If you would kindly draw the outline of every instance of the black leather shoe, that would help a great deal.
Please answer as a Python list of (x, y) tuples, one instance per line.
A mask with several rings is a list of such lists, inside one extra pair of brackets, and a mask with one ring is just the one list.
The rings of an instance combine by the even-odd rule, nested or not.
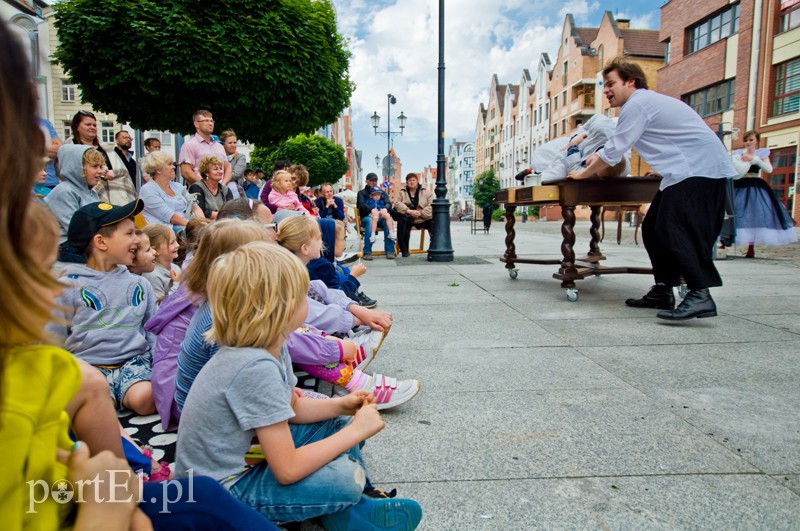
[(650, 308), (664, 310), (672, 310), (675, 306), (675, 300), (672, 287), (658, 284), (651, 287), (648, 293), (639, 299), (627, 299), (624, 303), (628, 306), (638, 308)]
[(717, 316), (716, 306), (710, 294), (708, 289), (691, 290), (675, 310), (659, 311), (656, 317), (668, 320), (680, 321), (695, 318), (704, 318)]

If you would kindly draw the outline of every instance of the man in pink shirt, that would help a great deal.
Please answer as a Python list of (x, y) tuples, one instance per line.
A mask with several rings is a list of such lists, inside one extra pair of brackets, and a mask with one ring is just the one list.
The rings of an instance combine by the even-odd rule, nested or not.
[(202, 181), (198, 168), (200, 161), (207, 156), (215, 156), (223, 163), (224, 171), (222, 183), (226, 187), (232, 176), (232, 171), (224, 147), (219, 143), (213, 141), (211, 135), (214, 130), (214, 120), (210, 111), (200, 109), (194, 112), (193, 119), (196, 134), (185, 142), (181, 149), (179, 158), (180, 164), (180, 173), (187, 182), (187, 186)]

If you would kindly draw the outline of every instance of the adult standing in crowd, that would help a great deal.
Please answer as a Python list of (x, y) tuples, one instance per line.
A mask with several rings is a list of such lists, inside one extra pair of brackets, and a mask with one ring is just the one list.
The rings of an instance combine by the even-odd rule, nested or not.
[(140, 190), (140, 197), (145, 205), (142, 213), (148, 224), (156, 223), (173, 227), (185, 227), (192, 213), (197, 217), (204, 217), (202, 210), (195, 204), (194, 200), (185, 187), (174, 181), (176, 171), (173, 159), (167, 152), (158, 151), (148, 154), (143, 170), (152, 177)]
[[(718, 314), (708, 288), (723, 285), (713, 261), (712, 250), (722, 226), (726, 191), (726, 179), (734, 177), (736, 172), (723, 145), (698, 114), (679, 100), (648, 90), (646, 77), (641, 67), (622, 58), (615, 58), (603, 69), (604, 85), (603, 92), (612, 107), (621, 109), (616, 129), (603, 148), (587, 160), (587, 169), (570, 173), (569, 177), (576, 179), (585, 178), (619, 162), (632, 146), (663, 180), (642, 225), (643, 240), (651, 262), (656, 283), (643, 298), (626, 300), (627, 306), (662, 309), (656, 317), (669, 320), (683, 320), (699, 317), (712, 317)], [(691, 290), (676, 309), (672, 287), (678, 286), (682, 276)]]
[(145, 153), (139, 156), (137, 163), (139, 167), (139, 171), (141, 176), (142, 176), (143, 182), (147, 182), (149, 179), (149, 175), (144, 172), (143, 167), (145, 161), (147, 156), (152, 152), (161, 150), (161, 143), (159, 139), (154, 137), (150, 137), (145, 140), (143, 146), (144, 144)]
[[(364, 188), (358, 192), (356, 200), (356, 206), (358, 211), (358, 215), (361, 219), (361, 228), (364, 234), (363, 257), (364, 260), (372, 260), (372, 250), (373, 242), (369, 240), (372, 233), (372, 225), (371, 208), (368, 204), (371, 188), (378, 185), (378, 176), (374, 173), (368, 173), (366, 177), (366, 183)], [(395, 258), (395, 249), (394, 242), (389, 236), (389, 227), (384, 219), (379, 218), (378, 225), (383, 231), (384, 237), (384, 248), (387, 258)], [(391, 203), (385, 191), (383, 191), (381, 198), (389, 206)]]
[(245, 155), (237, 152), (238, 139), (235, 132), (231, 129), (223, 131), (220, 135), (220, 141), (222, 142), (226, 155), (226, 159), (229, 163), (231, 168), (231, 182), (241, 186), (244, 172), (247, 168), (247, 160)]
[(115, 134), (116, 147), (108, 155), (113, 172), (113, 176), (104, 178), (98, 187), (97, 191), (102, 201), (115, 205), (125, 205), (137, 199), (136, 187), (138, 176), (138, 166), (131, 150), (132, 144), (132, 137), (128, 131), (122, 130)]
[(99, 142), (97, 131), (97, 121), (95, 115), (89, 111), (79, 110), (73, 117), (71, 123), (71, 128), (72, 136), (64, 143), (69, 144), (87, 145), (95, 148), (101, 153), (105, 161), (107, 170), (106, 178), (113, 178), (113, 172), (108, 154)]
[(223, 186), (227, 186), (232, 177), (231, 168), (225, 149), (222, 144), (213, 141), (212, 136), (215, 123), (211, 111), (200, 109), (193, 114), (193, 122), (196, 133), (183, 144), (179, 155), (180, 167), (180, 173), (189, 185), (200, 182), (202, 178), (199, 172), (199, 163), (205, 156), (215, 156), (224, 163), (224, 172), (222, 182)]
[(63, 142), (59, 137), (52, 123), (45, 119), (39, 118), (39, 124), (42, 129), (47, 131), (49, 136), (49, 143), (47, 146), (47, 153), (48, 161), (45, 167), (46, 177), (43, 184), (47, 188), (52, 189), (59, 184), (55, 166), (55, 161), (57, 153)]
[(314, 201), (318, 209), (318, 214), (320, 218), (330, 218), (344, 221), (345, 218), (344, 203), (342, 199), (334, 196), (334, 192), (332, 184), (328, 183), (324, 183), (321, 187), (321, 196), (315, 199)]
[(408, 173), (406, 177), (406, 186), (400, 190), (398, 199), (393, 206), (394, 213), (393, 217), (397, 222), (397, 240), (400, 251), (403, 257), (410, 257), (409, 248), (410, 231), (414, 228), (430, 230), (432, 225), (432, 209), (433, 195), (431, 191), (419, 186), (419, 179), (417, 173)]

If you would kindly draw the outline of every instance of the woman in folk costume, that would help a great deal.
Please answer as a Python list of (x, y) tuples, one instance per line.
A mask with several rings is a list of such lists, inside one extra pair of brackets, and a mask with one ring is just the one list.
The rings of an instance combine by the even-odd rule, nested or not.
[(736, 242), (749, 245), (745, 257), (752, 258), (754, 255), (754, 244), (759, 243), (775, 246), (795, 242), (797, 238), (793, 221), (762, 175), (771, 173), (773, 169), (769, 158), (770, 152), (767, 148), (757, 148), (760, 138), (756, 131), (747, 131), (744, 136), (745, 149), (733, 152), (733, 162), (740, 175), (734, 182), (734, 210), (736, 218)]

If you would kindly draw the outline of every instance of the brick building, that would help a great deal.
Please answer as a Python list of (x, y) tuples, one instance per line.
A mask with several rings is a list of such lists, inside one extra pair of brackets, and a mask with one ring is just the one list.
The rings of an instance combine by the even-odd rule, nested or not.
[(772, 188), (797, 220), (798, 208), (793, 196), (796, 183), (797, 148), (800, 138), (800, 0), (741, 0), (735, 3), (724, 0), (671, 0), (661, 8), (660, 40), (668, 47), (666, 63), (658, 72), (659, 92), (680, 98), (695, 109), (711, 128), (723, 135), (727, 147), (733, 149), (743, 147), (743, 131), (756, 129), (761, 135), (761, 145), (772, 150), (773, 173), (769, 178)]

